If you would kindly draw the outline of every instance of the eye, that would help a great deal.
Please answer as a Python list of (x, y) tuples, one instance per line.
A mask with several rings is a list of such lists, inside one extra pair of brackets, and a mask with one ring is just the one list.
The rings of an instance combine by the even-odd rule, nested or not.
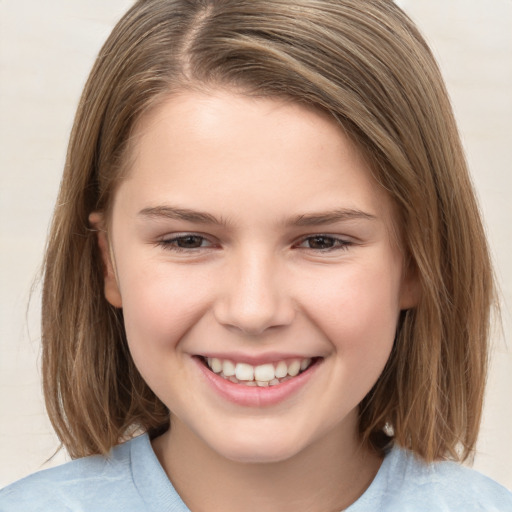
[(177, 235), (169, 239), (164, 239), (159, 241), (159, 245), (163, 246), (165, 249), (177, 251), (191, 251), (211, 247), (215, 245), (203, 236), (191, 233), (186, 233)]
[(329, 235), (317, 235), (313, 236), (310, 236), (303, 239), (299, 242), (298, 247), (309, 249), (317, 251), (327, 251), (339, 249), (347, 249), (351, 245), (350, 241), (333, 236)]

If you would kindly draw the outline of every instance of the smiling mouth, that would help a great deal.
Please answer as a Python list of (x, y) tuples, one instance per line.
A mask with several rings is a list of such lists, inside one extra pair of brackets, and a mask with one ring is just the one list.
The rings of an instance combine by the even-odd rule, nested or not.
[(251, 387), (264, 387), (275, 386), (290, 380), (306, 371), (318, 362), (321, 358), (317, 357), (313, 358), (297, 358), (258, 365), (254, 366), (250, 364), (241, 362), (236, 363), (229, 359), (209, 358), (198, 356), (204, 365), (211, 371), (220, 377), (233, 383)]

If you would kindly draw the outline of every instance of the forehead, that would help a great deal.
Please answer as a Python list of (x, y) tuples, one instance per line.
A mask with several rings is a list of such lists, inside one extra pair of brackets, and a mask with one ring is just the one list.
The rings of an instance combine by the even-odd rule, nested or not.
[(360, 151), (333, 118), (324, 113), (281, 98), (255, 98), (224, 90), (206, 92), (190, 92), (173, 95), (142, 118), (137, 125), (132, 142), (129, 172), (119, 187), (119, 194), (129, 196), (130, 203), (141, 207), (169, 203), (221, 213), (225, 216), (239, 217), (247, 209), (276, 218), (308, 211), (342, 208), (359, 208), (381, 217), (391, 217), (390, 199), (373, 179), (369, 165)]

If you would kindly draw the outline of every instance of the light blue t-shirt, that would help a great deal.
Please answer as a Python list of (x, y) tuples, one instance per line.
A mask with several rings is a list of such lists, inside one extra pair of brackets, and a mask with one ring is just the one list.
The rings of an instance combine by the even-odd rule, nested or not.
[[(0, 491), (0, 512), (33, 512), (37, 511), (60, 512), (190, 512), (176, 492), (155, 455), (147, 435), (142, 435), (113, 449), (110, 457), (94, 456), (75, 460), (58, 467), (36, 473), (12, 484)], [(467, 512), (512, 512), (512, 493), (485, 476), (451, 462), (444, 462), (427, 465), (418, 460), (412, 453), (395, 447), (386, 456), (373, 482), (362, 496), (345, 511), (350, 512), (437, 512), (454, 511)]]

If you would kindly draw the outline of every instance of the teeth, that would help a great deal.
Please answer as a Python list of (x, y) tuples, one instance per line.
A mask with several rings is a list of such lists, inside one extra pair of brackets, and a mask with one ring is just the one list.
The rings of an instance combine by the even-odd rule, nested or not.
[(300, 366), (300, 370), (302, 371), (306, 369), (311, 363), (311, 359), (308, 358), (301, 361)]
[(274, 364), (270, 363), (255, 366), (245, 363), (235, 363), (230, 360), (222, 360), (218, 358), (207, 358), (206, 361), (209, 367), (213, 372), (226, 379), (234, 383), (262, 387), (273, 386), (279, 384), (296, 376), (302, 371), (306, 370), (311, 364), (312, 358), (296, 359), (287, 361), (280, 361)]
[(254, 377), (254, 367), (248, 364), (244, 363), (237, 363), (236, 365), (235, 374), (237, 379), (240, 380), (248, 381), (252, 381)]
[(216, 358), (212, 358), (211, 360), (211, 364), (210, 366), (213, 372), (218, 373), (220, 373), (222, 370), (223, 365), (222, 364), (221, 360)]
[(298, 372), (299, 374), (301, 364), (299, 360), (293, 360), (288, 367), (288, 375), (293, 376), (291, 377), (298, 375)]
[(225, 376), (230, 377), (235, 375), (236, 371), (235, 366), (233, 362), (228, 360), (225, 360), (222, 364), (223, 372)]
[(254, 374), (254, 379), (258, 381), (266, 381), (267, 383), (275, 378), (274, 367), (272, 364), (266, 364), (255, 367)]
[(287, 365), (284, 361), (280, 361), (277, 365), (275, 371), (275, 377), (277, 378), (281, 378), (285, 377), (288, 373), (288, 369)]

